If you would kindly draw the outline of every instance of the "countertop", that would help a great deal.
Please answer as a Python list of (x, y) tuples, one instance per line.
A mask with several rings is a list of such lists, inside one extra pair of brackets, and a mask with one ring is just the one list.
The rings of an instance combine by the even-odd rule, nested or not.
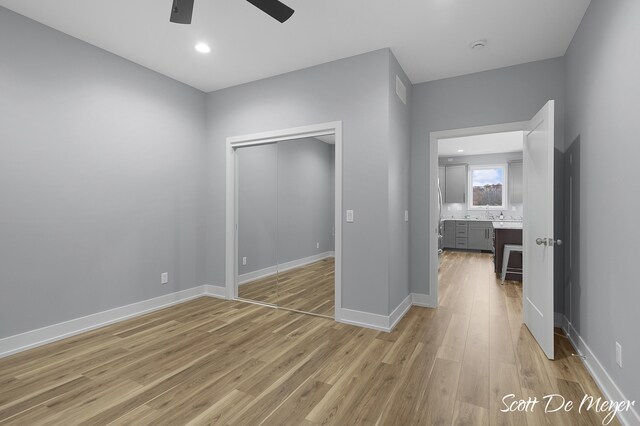
[(504, 223), (522, 223), (522, 219), (506, 218), (502, 220), (498, 220), (497, 218), (471, 217), (472, 218), (460, 218), (450, 217), (448, 218), (443, 218), (442, 221), (474, 221), (481, 222)]
[(519, 230), (523, 229), (523, 226), (522, 221), (493, 221), (492, 224), (494, 229), (519, 229)]
[(453, 221), (486, 222), (491, 222), (494, 229), (514, 229), (519, 230), (523, 229), (522, 219), (514, 219), (512, 218), (500, 220), (483, 218), (484, 217), (473, 217), (469, 218), (443, 218), (442, 221)]

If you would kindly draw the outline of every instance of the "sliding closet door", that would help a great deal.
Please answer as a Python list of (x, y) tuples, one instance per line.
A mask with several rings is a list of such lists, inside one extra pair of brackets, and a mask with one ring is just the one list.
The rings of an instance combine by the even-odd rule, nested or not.
[(268, 144), (243, 147), (236, 150), (238, 230), (238, 294), (239, 298), (277, 305), (277, 240), (278, 224), (277, 207), (278, 181), (277, 174), (278, 144)]
[(327, 142), (314, 138), (278, 142), (277, 156), (278, 173), (277, 208), (278, 303), (280, 307), (334, 317), (334, 312), (334, 199), (334, 146), (330, 137)]

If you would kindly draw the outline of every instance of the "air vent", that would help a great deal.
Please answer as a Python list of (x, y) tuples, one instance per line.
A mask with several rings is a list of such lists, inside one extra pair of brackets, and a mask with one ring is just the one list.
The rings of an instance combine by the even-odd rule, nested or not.
[(401, 79), (396, 74), (396, 93), (402, 102), (406, 105), (407, 101), (406, 96), (406, 87), (403, 83)]

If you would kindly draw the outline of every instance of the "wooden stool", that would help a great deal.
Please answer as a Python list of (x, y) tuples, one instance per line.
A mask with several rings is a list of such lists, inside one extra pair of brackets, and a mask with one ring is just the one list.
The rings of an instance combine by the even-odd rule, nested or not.
[(511, 252), (518, 252), (523, 253), (523, 245), (504, 244), (504, 249), (502, 269), (501, 277), (502, 283), (504, 283), (507, 273), (518, 274), (522, 275), (522, 268), (509, 268), (508, 265)]

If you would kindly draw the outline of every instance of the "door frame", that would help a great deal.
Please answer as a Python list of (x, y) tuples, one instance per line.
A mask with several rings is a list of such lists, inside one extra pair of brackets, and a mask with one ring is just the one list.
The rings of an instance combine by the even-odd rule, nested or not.
[(226, 229), (225, 242), (226, 246), (225, 277), (226, 299), (231, 300), (238, 300), (238, 240), (237, 225), (238, 221), (236, 149), (244, 147), (319, 136), (335, 134), (335, 210), (334, 214), (335, 238), (334, 244), (335, 258), (335, 293), (334, 291), (335, 305), (334, 320), (339, 320), (342, 307), (342, 202), (343, 146), (342, 121), (330, 122), (244, 135), (227, 137), (226, 142)]
[(443, 139), (497, 133), (516, 131), (524, 131), (529, 121), (523, 121), (521, 122), (515, 122), (474, 127), (454, 129), (441, 131), (430, 132), (429, 147), (429, 168), (430, 172), (429, 183), (429, 210), (430, 214), (429, 225), (429, 257), (427, 261), (429, 265), (429, 293), (427, 306), (437, 308), (439, 304), (438, 285), (438, 269), (439, 265), (438, 246), (439, 218), (438, 213), (438, 140)]

